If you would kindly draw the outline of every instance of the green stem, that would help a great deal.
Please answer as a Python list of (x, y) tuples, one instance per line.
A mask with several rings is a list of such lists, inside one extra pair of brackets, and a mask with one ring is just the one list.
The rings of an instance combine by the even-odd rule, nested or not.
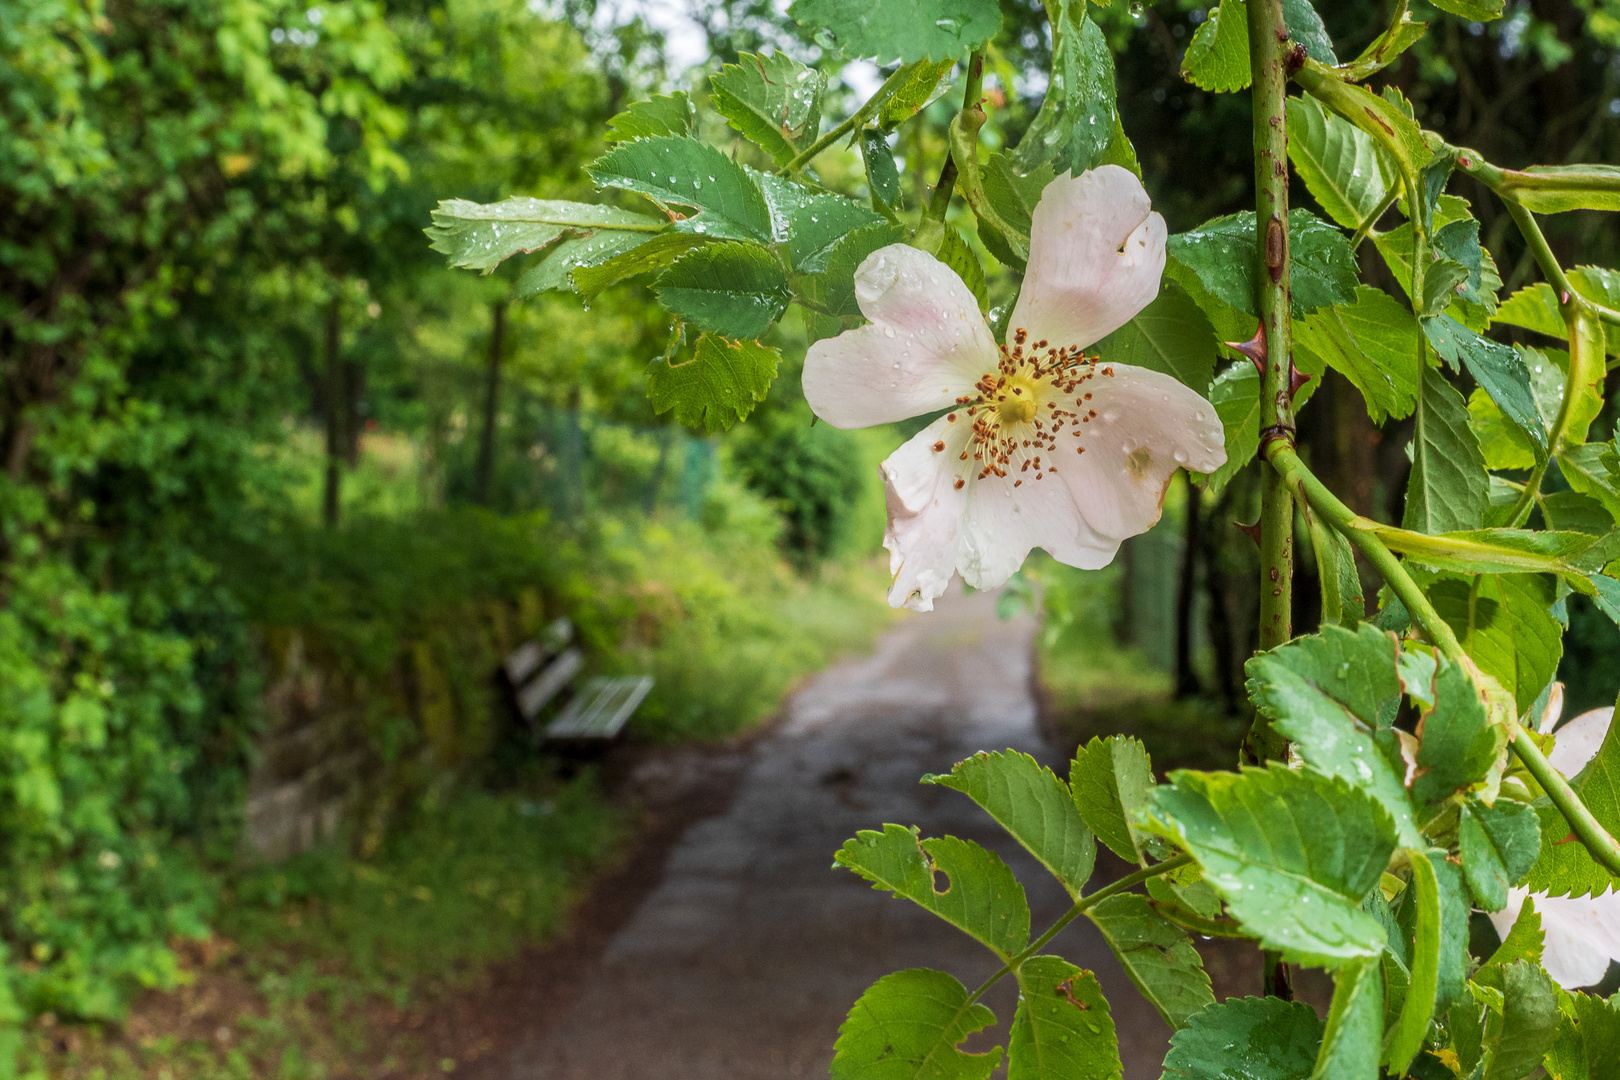
[[(1260, 393), (1262, 429), (1293, 433), (1292, 395), (1289, 388), (1292, 341), (1289, 301), (1290, 285), (1285, 95), (1287, 83), (1284, 65), (1289, 49), (1280, 0), (1252, 0), (1247, 7), (1253, 86), (1253, 137), (1256, 185), (1257, 309), (1267, 344)], [(1261, 536), (1261, 590), (1259, 644), (1262, 651), (1279, 645), (1291, 638), (1293, 506), (1289, 492), (1275, 476), (1269, 476), (1262, 489)], [(1254, 761), (1284, 758), (1287, 743), (1259, 719), (1249, 741)]]
[[(956, 157), (947, 145), (947, 156), (936, 185), (912, 241), (913, 245), (932, 254), (937, 253), (944, 237), (946, 217), (959, 173)], [(967, 67), (962, 114), (976, 108), (982, 113), (982, 84), (984, 60), (982, 51), (975, 51), (971, 56)]]
[[(1342, 503), (1308, 470), (1293, 449), (1281, 440), (1273, 440), (1264, 449), (1265, 456), (1280, 476), (1306, 499), (1315, 510), (1366, 555), (1432, 642), (1453, 662), (1461, 662), (1467, 656), (1460, 642), (1395, 556), (1372, 533), (1355, 526), (1356, 515)], [(1620, 845), (1600, 824), (1521, 726), (1514, 722), (1510, 739), (1516, 754), (1546, 793), (1592, 856), (1609, 871), (1620, 877)]]
[(1395, 203), (1400, 196), (1401, 188), (1399, 184), (1392, 184), (1389, 190), (1379, 204), (1368, 216), (1358, 228), (1351, 238), (1350, 245), (1353, 252), (1359, 249), (1360, 245), (1372, 231), (1373, 227)]
[(1190, 854), (1185, 853), (1136, 871), (1080, 899), (1044, 933), (1012, 957), (973, 992), (964, 1007), (977, 1001), (1000, 979), (1019, 968), (1024, 961), (1035, 955), (1071, 922), (1097, 903), (1127, 890), (1149, 879), (1178, 869), (1191, 863), (1194, 859)]
[(1511, 743), (1519, 758), (1562, 814), (1574, 833), (1597, 861), (1613, 874), (1620, 877), (1620, 845), (1596, 819), (1572, 789), (1564, 776), (1554, 769), (1523, 727), (1515, 725)]
[(923, 61), (901, 65), (855, 113), (832, 129), (778, 170), (779, 175), (792, 175), (797, 173), (822, 152), (840, 139), (865, 124), (876, 111), (893, 96), (896, 91)]

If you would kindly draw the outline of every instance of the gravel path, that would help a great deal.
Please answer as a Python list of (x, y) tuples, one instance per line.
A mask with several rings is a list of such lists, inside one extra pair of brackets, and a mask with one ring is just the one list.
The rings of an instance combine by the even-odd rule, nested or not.
[[(988, 951), (915, 907), (872, 890), (849, 872), (829, 870), (832, 853), (857, 830), (892, 822), (920, 825), (926, 834), (970, 837), (1003, 853), (1028, 890), (1037, 929), (1065, 910), (1065, 894), (962, 795), (915, 782), (976, 750), (1015, 747), (1052, 763), (1037, 729), (1031, 674), (1033, 622), (996, 620), (993, 597), (981, 594), (942, 601), (934, 614), (909, 617), (884, 636), (871, 656), (830, 669), (793, 697), (785, 723), (754, 746), (738, 794), (724, 813), (693, 825), (674, 847), (659, 883), (581, 979), (577, 992), (516, 1048), (497, 1074), (515, 1080), (755, 1080), (826, 1076), (838, 1024), (865, 987), (891, 970), (915, 966), (941, 967), (972, 987), (997, 967)], [(1081, 919), (1054, 942), (1054, 950), (1097, 973), (1114, 1007), (1128, 1080), (1156, 1079), (1169, 1030), (1135, 992), (1090, 924)], [(1013, 997), (1009, 979), (986, 1000), (1004, 1022), (1011, 1017)]]

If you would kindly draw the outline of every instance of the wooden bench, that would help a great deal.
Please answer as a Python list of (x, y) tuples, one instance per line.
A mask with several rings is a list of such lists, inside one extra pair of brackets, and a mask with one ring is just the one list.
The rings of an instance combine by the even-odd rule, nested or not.
[(564, 616), (547, 625), (538, 636), (512, 652), (503, 663), (503, 671), (519, 715), (537, 737), (547, 741), (604, 742), (617, 737), (655, 682), (648, 676), (592, 677), (574, 691), (564, 707), (548, 723), (540, 724), (541, 712), (561, 693), (572, 686), (584, 666), (584, 654), (573, 644), (574, 630), (571, 621)]

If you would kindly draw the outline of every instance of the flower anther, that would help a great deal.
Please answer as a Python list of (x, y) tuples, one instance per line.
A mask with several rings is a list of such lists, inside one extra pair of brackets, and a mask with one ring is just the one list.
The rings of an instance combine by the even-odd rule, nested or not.
[(883, 463), (889, 518), (884, 545), (891, 553), (891, 603), (928, 611), (956, 572), (977, 589), (1002, 585), (1037, 545), (1069, 565), (1093, 569), (1109, 564), (1124, 538), (1145, 531), (1158, 519), (1169, 478), (1181, 466), (1208, 473), (1225, 462), (1223, 427), (1210, 403), (1168, 374), (1104, 360), (1089, 347), (1123, 325), (1157, 296), (1165, 260), (1166, 227), (1133, 173), (1105, 165), (1074, 178), (1065, 173), (1048, 185), (1032, 216), (1030, 261), (1005, 343), (995, 343), (971, 293), (958, 276), (931, 255), (901, 243), (872, 252), (855, 273), (856, 299), (870, 324), (812, 345), (803, 376), (806, 398), (818, 416), (837, 427), (864, 427), (947, 410)]

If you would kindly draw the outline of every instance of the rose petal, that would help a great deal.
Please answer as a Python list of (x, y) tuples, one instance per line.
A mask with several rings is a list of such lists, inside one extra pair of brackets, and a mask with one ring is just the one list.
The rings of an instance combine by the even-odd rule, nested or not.
[[(955, 571), (966, 495), (954, 485), (958, 475), (953, 466), (968, 440), (970, 430), (965, 422), (952, 424), (941, 418), (896, 450), (881, 466), (885, 480), (888, 522), (883, 545), (891, 554), (892, 584), (888, 595), (891, 606), (931, 612), (934, 599), (943, 594)], [(937, 452), (932, 448), (943, 440), (947, 449)]]
[(950, 406), (985, 373), (995, 369), (999, 356), (973, 295), (957, 274), (934, 257), (908, 245), (898, 244), (876, 250), (863, 261), (855, 275), (856, 298), (870, 324), (815, 343), (808, 350), (802, 380), (806, 399), (818, 417), (839, 428), (855, 428), (893, 422)]
[(1047, 339), (1055, 346), (1090, 346), (1127, 322), (1157, 296), (1165, 263), (1167, 230), (1162, 216), (1152, 212), (1150, 200), (1136, 176), (1120, 166), (1104, 165), (1075, 177), (1063, 174), (1048, 185), (1032, 215), (1030, 256), (1022, 290), (1009, 324), (1009, 332), (1026, 328), (1033, 340)]
[(1528, 894), (1540, 915), (1544, 938), (1542, 963), (1555, 982), (1566, 990), (1593, 985), (1603, 980), (1611, 960), (1620, 959), (1620, 895), (1610, 891), (1595, 897), (1550, 897), (1540, 893), (1530, 894), (1522, 888), (1510, 888), (1507, 906), (1502, 911), (1488, 914), (1500, 937), (1505, 938), (1518, 916)]
[(1160, 518), (1164, 491), (1178, 466), (1208, 473), (1225, 463), (1224, 429), (1212, 405), (1170, 376), (1145, 369), (1116, 364), (1099, 366), (1096, 377), (1083, 384), (1093, 395), (1087, 405), (1098, 414), (1081, 428), (1079, 439), (1085, 453), (1074, 453), (1072, 442), (1059, 452), (1060, 472), (1090, 529), (1111, 543), (1110, 555), (1125, 538), (1147, 531)]
[(1595, 757), (1602, 745), (1612, 721), (1614, 709), (1612, 705), (1587, 711), (1571, 719), (1556, 730), (1554, 747), (1547, 755), (1549, 763), (1567, 777), (1574, 777)]

